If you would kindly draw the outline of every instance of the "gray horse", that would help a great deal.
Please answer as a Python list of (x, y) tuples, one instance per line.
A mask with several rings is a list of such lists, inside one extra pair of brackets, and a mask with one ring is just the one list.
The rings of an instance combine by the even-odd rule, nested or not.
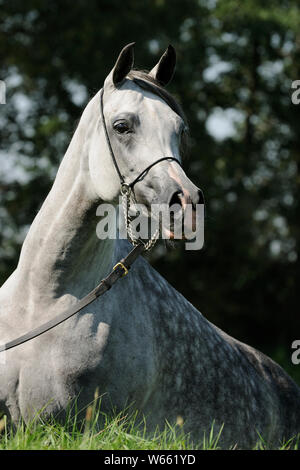
[[(212, 324), (148, 264), (141, 256), (127, 275), (108, 292), (70, 319), (45, 334), (11, 350), (5, 352), (5, 360), (0, 361), (0, 408), (14, 424), (22, 417), (26, 421), (46, 405), (45, 413), (62, 416), (72, 399), (79, 396), (79, 408), (92, 402), (96, 388), (103, 395), (102, 408), (109, 413), (112, 404), (119, 411), (129, 404), (146, 416), (149, 431), (168, 422), (173, 423), (180, 417), (184, 424), (183, 429), (196, 441), (202, 439), (204, 431), (209, 431), (214, 420), (216, 430), (224, 424), (221, 440), (222, 445), (249, 448), (258, 441), (258, 433), (275, 446), (283, 439), (293, 437), (300, 429), (300, 390), (287, 374), (270, 359), (254, 349), (232, 338)], [(4, 343), (38, 326), (73, 305), (96, 286), (131, 248), (127, 240), (99, 239), (96, 235), (96, 209), (102, 201), (116, 204), (120, 190), (120, 181), (109, 152), (99, 108), (100, 91), (88, 104), (61, 164), (52, 188), (34, 221), (24, 242), (17, 268), (0, 290), (0, 342)], [(180, 159), (180, 147), (185, 120), (180, 108), (164, 87), (171, 79), (175, 65), (175, 51), (170, 46), (155, 67), (147, 74), (133, 70), (133, 44), (123, 49), (104, 84), (104, 113), (110, 140), (122, 174), (127, 181), (132, 180), (161, 156)], [(165, 160), (151, 168), (135, 187), (136, 200), (149, 206), (154, 202), (168, 205), (177, 193), (183, 208), (185, 203), (197, 204), (200, 200), (199, 191), (187, 177), (178, 162)]]

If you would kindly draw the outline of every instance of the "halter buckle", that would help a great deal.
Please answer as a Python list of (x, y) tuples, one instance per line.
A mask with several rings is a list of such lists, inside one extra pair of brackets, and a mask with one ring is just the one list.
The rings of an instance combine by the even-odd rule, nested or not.
[(128, 270), (125, 265), (121, 262), (118, 262), (113, 268), (113, 270), (115, 270), (120, 266), (123, 270), (124, 271), (121, 277), (123, 277), (127, 275), (128, 274)]

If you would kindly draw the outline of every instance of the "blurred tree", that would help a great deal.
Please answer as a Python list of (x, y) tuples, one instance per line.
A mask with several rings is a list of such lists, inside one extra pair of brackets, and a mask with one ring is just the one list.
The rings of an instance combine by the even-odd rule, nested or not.
[(136, 40), (136, 65), (149, 70), (169, 43), (174, 45), (178, 54), (177, 74), (170, 88), (180, 99), (189, 120), (191, 135), (190, 157), (185, 160), (186, 171), (204, 191), (207, 203), (206, 244), (202, 252), (185, 252), (183, 245), (164, 254), (159, 246), (151, 255), (151, 260), (157, 269), (209, 319), (229, 333), (271, 355), (285, 366), (300, 382), (300, 372), (290, 363), (291, 344), (300, 334), (300, 320), (297, 315), (299, 275), (299, 190), (300, 138), (297, 129), (300, 108), (291, 103), (291, 82), (300, 78), (300, 9), (296, 0), (271, 0), (266, 7), (257, 0), (238, 1), (234, 0), (180, 0), (130, 1), (110, 0), (69, 1), (15, 0), (8, 2), (0, 0), (0, 35), (1, 79), (7, 83), (7, 105), (1, 106), (0, 179), (1, 196), (0, 265), (0, 282), (4, 281), (16, 266), (20, 247), (29, 226), (51, 186), (58, 165), (64, 153), (85, 104), (101, 86), (123, 45)]

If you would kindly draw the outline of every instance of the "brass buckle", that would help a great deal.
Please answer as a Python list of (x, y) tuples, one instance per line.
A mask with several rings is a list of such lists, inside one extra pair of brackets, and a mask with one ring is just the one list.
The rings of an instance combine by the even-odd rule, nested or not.
[(113, 270), (118, 269), (116, 268), (120, 266), (124, 271), (124, 272), (121, 277), (123, 277), (127, 275), (128, 274), (128, 270), (125, 265), (121, 262), (118, 262), (113, 268)]

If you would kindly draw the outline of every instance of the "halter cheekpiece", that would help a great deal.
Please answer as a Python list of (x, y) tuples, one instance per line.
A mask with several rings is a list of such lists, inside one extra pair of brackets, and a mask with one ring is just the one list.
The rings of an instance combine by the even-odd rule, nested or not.
[(129, 213), (132, 192), (135, 185), (144, 178), (152, 167), (161, 162), (166, 160), (169, 161), (176, 161), (181, 167), (181, 164), (179, 160), (173, 157), (161, 157), (149, 165), (131, 182), (127, 183), (119, 168), (111, 143), (108, 132), (104, 115), (103, 102), (104, 88), (102, 88), (100, 92), (100, 112), (105, 135), (106, 140), (111, 157), (115, 168), (120, 180), (122, 203), (127, 234), (130, 241), (135, 247), (139, 244), (143, 244), (145, 250), (150, 250), (155, 244), (159, 235), (159, 229), (156, 230), (149, 241), (145, 243), (140, 239), (136, 238), (131, 227), (131, 222), (132, 220)]

